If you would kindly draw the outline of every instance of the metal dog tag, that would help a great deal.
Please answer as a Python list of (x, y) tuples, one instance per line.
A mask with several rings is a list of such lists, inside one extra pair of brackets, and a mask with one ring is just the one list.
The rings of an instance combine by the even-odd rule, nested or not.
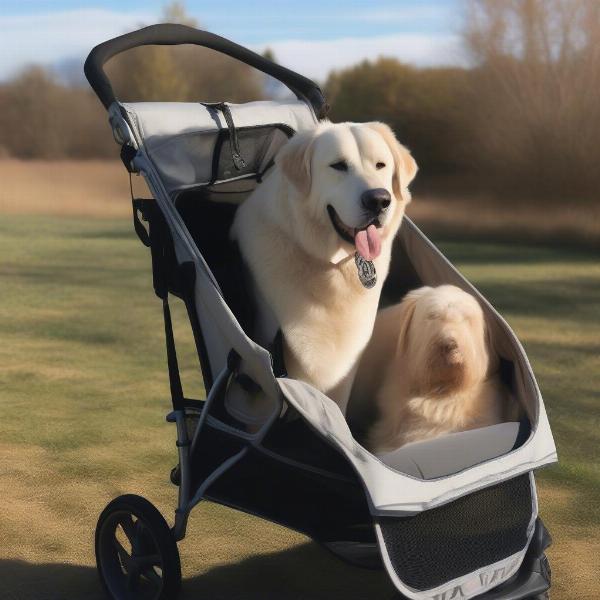
[(366, 261), (357, 251), (355, 254), (355, 263), (357, 267), (358, 275), (360, 282), (365, 288), (369, 289), (375, 286), (377, 281), (377, 276), (374, 264), (372, 261)]

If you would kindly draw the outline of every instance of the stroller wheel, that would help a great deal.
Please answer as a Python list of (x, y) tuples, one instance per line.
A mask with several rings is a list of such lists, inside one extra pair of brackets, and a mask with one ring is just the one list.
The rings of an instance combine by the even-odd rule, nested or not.
[(136, 495), (123, 495), (110, 502), (101, 514), (98, 521), (95, 538), (95, 548), (97, 568), (102, 583), (109, 597), (115, 600), (174, 600), (177, 596), (181, 583), (181, 568), (177, 545), (169, 527), (160, 513), (148, 500)]
[(170, 477), (171, 483), (176, 486), (179, 486), (181, 481), (181, 473), (179, 464), (171, 470)]

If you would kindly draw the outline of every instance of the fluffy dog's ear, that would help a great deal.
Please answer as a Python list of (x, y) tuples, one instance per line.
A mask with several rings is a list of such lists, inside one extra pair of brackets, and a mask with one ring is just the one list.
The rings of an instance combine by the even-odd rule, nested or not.
[(484, 317), (484, 335), (485, 343), (488, 355), (488, 363), (487, 374), (492, 375), (498, 373), (500, 369), (500, 356), (496, 346), (495, 339), (492, 329), (492, 325), (487, 318)]
[(277, 165), (283, 173), (292, 183), (297, 188), (300, 193), (306, 196), (310, 193), (311, 183), (311, 164), (313, 144), (315, 139), (315, 135), (313, 131), (298, 133), (284, 145), (277, 154), (275, 161)]
[(420, 288), (410, 291), (403, 299), (400, 305), (400, 328), (398, 337), (397, 348), (402, 353), (407, 352), (409, 340), (408, 341), (410, 327), (418, 300), (424, 296), (428, 292), (433, 288), (425, 286)]
[(399, 143), (392, 129), (387, 125), (381, 122), (372, 122), (365, 124), (381, 135), (389, 147), (394, 158), (395, 166), (395, 174), (393, 180), (393, 189), (395, 194), (398, 199), (402, 196), (402, 190), (406, 189), (415, 177), (418, 171), (418, 167), (416, 162), (407, 148)]

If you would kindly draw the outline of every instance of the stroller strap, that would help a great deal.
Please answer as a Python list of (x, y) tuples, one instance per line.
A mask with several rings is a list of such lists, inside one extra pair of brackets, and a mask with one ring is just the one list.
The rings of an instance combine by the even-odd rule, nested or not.
[(184, 407), (184, 397), (178, 363), (169, 304), (168, 299), (168, 293), (162, 300), (164, 321), (169, 381), (172, 403), (174, 410), (182, 410)]
[[(167, 360), (171, 399), (174, 410), (182, 410), (185, 405), (174, 336), (169, 300), (169, 277), (167, 263), (168, 234), (164, 220), (154, 200), (136, 198), (132, 197), (132, 201), (135, 230), (140, 240), (145, 246), (150, 248), (152, 260), (153, 284), (156, 295), (162, 300)], [(140, 220), (139, 213), (148, 224), (147, 230)]]
[(237, 171), (241, 171), (246, 168), (246, 161), (242, 158), (237, 132), (229, 106), (224, 102), (220, 102), (216, 103), (201, 103), (209, 109), (220, 110), (224, 116), (228, 131), (229, 131), (229, 139), (230, 151), (234, 167)]

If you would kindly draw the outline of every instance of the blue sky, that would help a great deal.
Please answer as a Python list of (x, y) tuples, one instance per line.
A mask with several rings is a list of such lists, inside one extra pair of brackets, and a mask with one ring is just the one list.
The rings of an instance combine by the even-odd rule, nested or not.
[[(464, 57), (459, 39), (461, 0), (320, 0), (287, 1), (281, 0), (235, 0), (214, 2), (189, 0), (185, 4), (188, 12), (205, 28), (258, 50), (271, 46), (280, 62), (318, 79), (324, 79), (329, 70), (354, 64), (364, 58), (376, 58), (380, 55), (392, 56), (420, 66), (464, 63)], [(0, 79), (5, 79), (33, 61), (52, 66), (67, 61), (81, 61), (92, 46), (113, 36), (159, 20), (165, 2), (161, 0), (110, 0), (85, 2), (72, 0), (2, 0), (0, 12)]]

